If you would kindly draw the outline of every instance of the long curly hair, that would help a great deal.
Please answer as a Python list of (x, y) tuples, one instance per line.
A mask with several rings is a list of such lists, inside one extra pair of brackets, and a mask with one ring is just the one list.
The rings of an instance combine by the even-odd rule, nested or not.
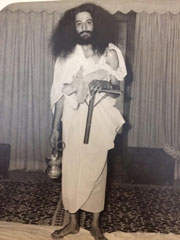
[(112, 14), (111, 14), (103, 8), (92, 3), (84, 3), (74, 8), (67, 10), (61, 18), (57, 24), (51, 36), (50, 40), (50, 44), (52, 51), (53, 56), (57, 57), (61, 57), (65, 58), (74, 51), (74, 49), (77, 43), (77, 38), (78, 34), (76, 30), (75, 23), (75, 17), (77, 13), (82, 12), (89, 12), (93, 20), (93, 36), (92, 47), (96, 54), (101, 55), (103, 54), (109, 43), (115, 43), (116, 39), (116, 33), (117, 29), (116, 26), (116, 22)]

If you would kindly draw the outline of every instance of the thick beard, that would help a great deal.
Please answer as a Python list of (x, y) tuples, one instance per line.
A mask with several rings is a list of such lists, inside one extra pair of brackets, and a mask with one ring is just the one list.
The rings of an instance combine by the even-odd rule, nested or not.
[(91, 32), (87, 32), (91, 35), (87, 36), (81, 36), (81, 34), (77, 34), (77, 43), (81, 45), (86, 45), (94, 43), (93, 42), (93, 36)]

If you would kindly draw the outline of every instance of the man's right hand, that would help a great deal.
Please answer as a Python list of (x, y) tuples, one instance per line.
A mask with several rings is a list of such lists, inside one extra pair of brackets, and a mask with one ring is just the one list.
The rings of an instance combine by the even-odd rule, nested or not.
[(55, 148), (59, 138), (59, 130), (57, 129), (52, 129), (49, 139), (50, 144), (52, 148)]

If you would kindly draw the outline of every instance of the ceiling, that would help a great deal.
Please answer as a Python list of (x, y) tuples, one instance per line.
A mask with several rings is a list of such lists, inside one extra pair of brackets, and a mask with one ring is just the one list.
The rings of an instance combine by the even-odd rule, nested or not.
[[(106, 9), (110, 11), (112, 13), (114, 13), (118, 11), (125, 13), (126, 13), (132, 10), (136, 12), (140, 12), (144, 11), (148, 13), (158, 12), (158, 13), (162, 14), (166, 12), (171, 12), (175, 14), (180, 12), (180, 0), (95, 0), (89, 1), (91, 2), (102, 6)], [(33, 11), (37, 11), (39, 12), (44, 11), (51, 12), (55, 11), (63, 13), (64, 11), (68, 9), (76, 6), (87, 1), (83, 0), (74, 0), (44, 1), (39, 1), (35, 2), (35, 1), (31, 2), (27, 0), (24, 0), (24, 2), (21, 2), (21, 0), (16, 0), (17, 3), (15, 3), (8, 5), (5, 9), (9, 9), (12, 11), (21, 10), (25, 12)]]

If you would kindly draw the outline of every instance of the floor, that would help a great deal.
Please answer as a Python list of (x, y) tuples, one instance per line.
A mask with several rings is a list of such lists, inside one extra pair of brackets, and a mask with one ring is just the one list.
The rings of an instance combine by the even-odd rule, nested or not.
[[(127, 232), (139, 232), (173, 233), (180, 234), (180, 186), (176, 185), (159, 185), (137, 184), (124, 182), (114, 181), (109, 177), (107, 188), (105, 209), (101, 216), (100, 224), (103, 231), (109, 233), (118, 231)], [(53, 225), (62, 226), (65, 214), (60, 196), (60, 180), (51, 180), (44, 172), (30, 172), (14, 171), (9, 173), (9, 177), (5, 180), (0, 180), (0, 221), (12, 221), (24, 223)], [(81, 211), (81, 226), (85, 229), (89, 229), (92, 216), (88, 213)]]
[[(50, 240), (51, 238), (51, 233), (57, 228), (54, 226), (44, 226), (14, 223), (0, 222), (0, 240), (33, 240)], [(108, 240), (162, 240), (178, 240), (180, 239), (180, 235), (171, 234), (147, 233), (139, 233), (141, 232), (133, 233), (128, 233), (117, 231), (119, 232), (109, 233), (105, 233), (105, 237), (106, 236)], [(87, 230), (81, 228), (79, 233), (74, 235), (70, 235), (64, 238), (66, 240), (93, 240), (93, 238)]]

